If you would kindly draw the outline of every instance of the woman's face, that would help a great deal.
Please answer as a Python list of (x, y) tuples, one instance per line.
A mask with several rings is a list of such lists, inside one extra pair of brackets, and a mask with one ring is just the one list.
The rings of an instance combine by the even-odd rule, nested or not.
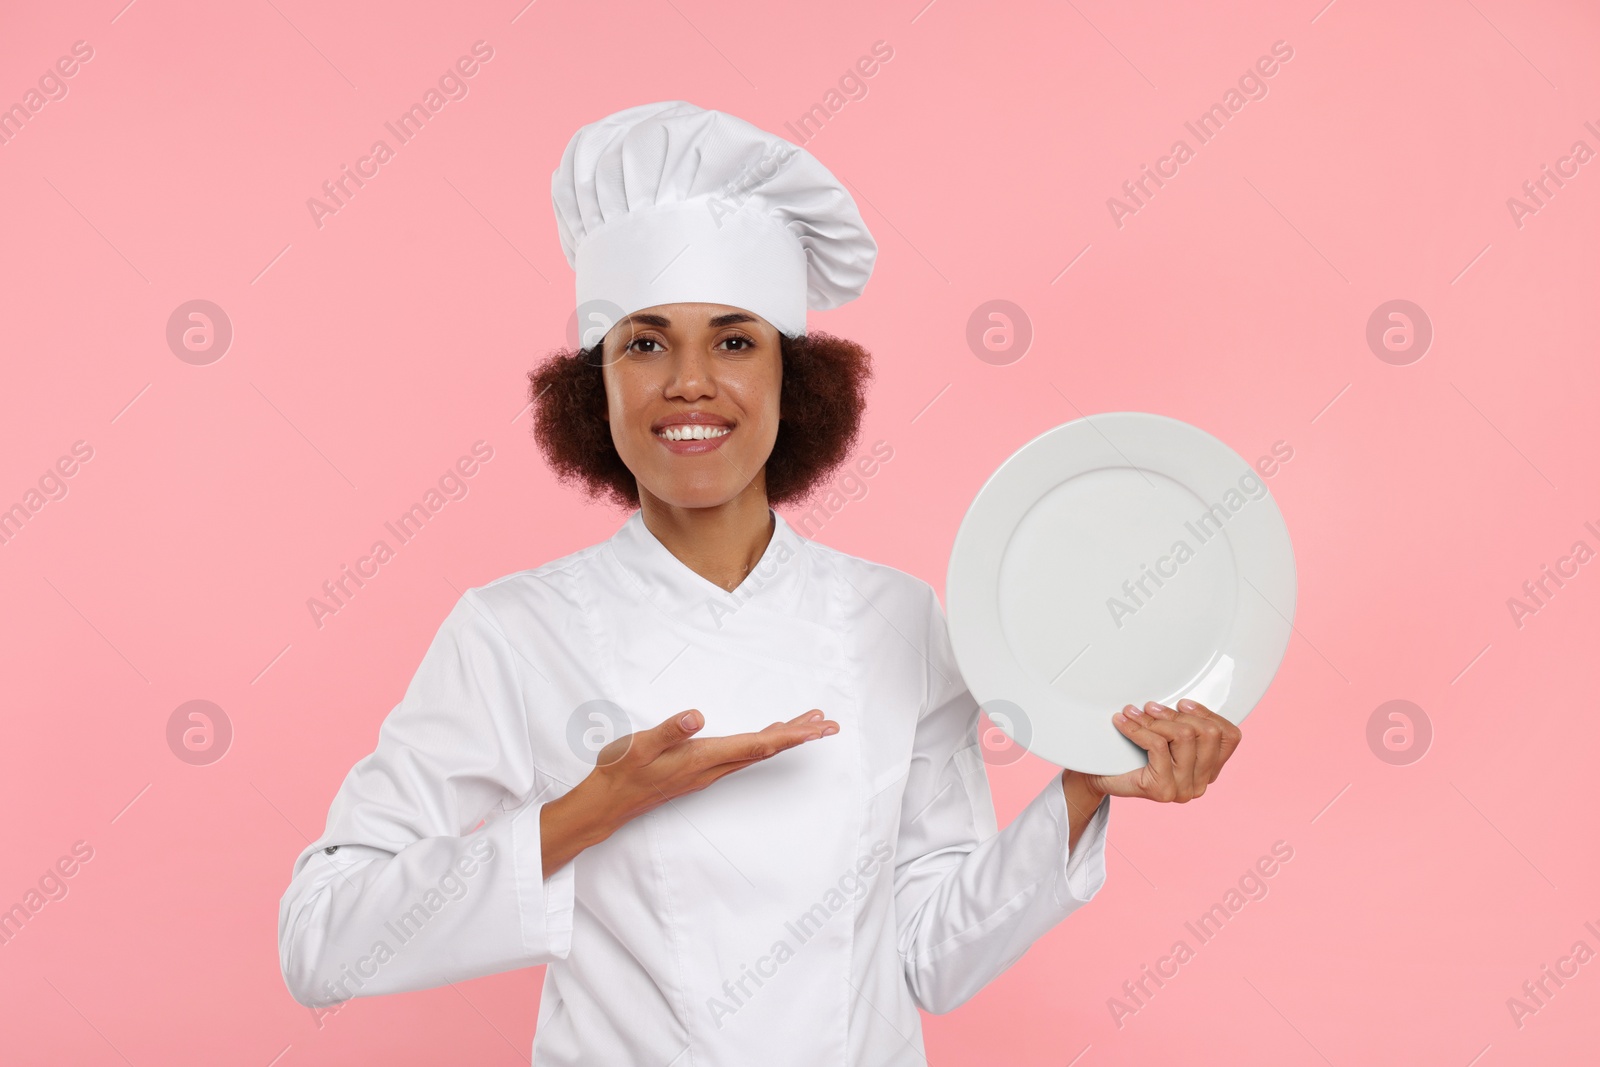
[(733, 306), (702, 303), (676, 303), (645, 308), (618, 321), (604, 338), (603, 370), (611, 435), (620, 457), (638, 481), (641, 497), (650, 495), (671, 506), (700, 508), (720, 505), (747, 491), (765, 493), (765, 467), (778, 431), (782, 371), (779, 331), (762, 318)]

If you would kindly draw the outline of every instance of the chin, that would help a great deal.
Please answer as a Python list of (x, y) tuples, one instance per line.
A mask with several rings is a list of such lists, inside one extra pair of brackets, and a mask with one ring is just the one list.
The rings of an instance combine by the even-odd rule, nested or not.
[(737, 498), (747, 487), (730, 485), (702, 485), (678, 482), (669, 482), (664, 484), (645, 484), (641, 486), (664, 503), (675, 507), (688, 508), (708, 508), (720, 506)]
[(645, 465), (641, 468), (635, 468), (637, 481), (641, 493), (647, 493), (666, 505), (683, 508), (711, 508), (726, 504), (751, 491), (751, 479), (741, 479), (737, 469), (720, 458), (708, 456), (689, 463), (677, 462)]

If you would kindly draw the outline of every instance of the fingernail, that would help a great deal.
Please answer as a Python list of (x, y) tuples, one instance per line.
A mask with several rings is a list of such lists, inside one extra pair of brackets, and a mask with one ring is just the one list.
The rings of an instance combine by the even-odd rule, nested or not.
[(824, 727), (822, 732), (823, 736), (827, 736), (837, 732), (837, 727), (832, 725)]
[(697, 728), (694, 713), (685, 713), (680, 719), (680, 725), (687, 730), (693, 730)]
[(1159, 718), (1168, 713), (1163, 706), (1156, 702), (1149, 702), (1145, 707), (1146, 712)]
[(1126, 712), (1120, 711), (1113, 716), (1115, 722), (1119, 723), (1125, 723), (1129, 721)]
[(1124, 712), (1130, 717), (1135, 717), (1144, 714), (1143, 710), (1136, 706), (1130, 704), (1125, 707)]
[(807, 721), (809, 722), (813, 722), (823, 718), (823, 713), (817, 711), (808, 716)]
[(1192, 711), (1198, 706), (1191, 700), (1186, 698), (1177, 701), (1177, 708), (1184, 711)]

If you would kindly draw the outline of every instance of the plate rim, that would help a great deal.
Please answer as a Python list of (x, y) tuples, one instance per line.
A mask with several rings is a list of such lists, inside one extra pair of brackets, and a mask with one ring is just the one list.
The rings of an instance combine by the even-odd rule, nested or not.
[[(992, 602), (1000, 564), (1021, 520), (1053, 488), (1096, 469), (1147, 470), (1173, 480), (1203, 501), (1213, 499), (1192, 481), (1127, 456), (1112, 435), (1149, 435), (1159, 459), (1177, 453), (1170, 445), (1201, 444), (1194, 467), (1232, 468), (1225, 482), (1251, 471), (1262, 484), (1268, 508), (1253, 507), (1255, 517), (1241, 528), (1223, 527), (1235, 552), (1240, 605), (1248, 596), (1249, 577), (1272, 573), (1267, 592), (1256, 589), (1266, 606), (1247, 615), (1248, 623), (1260, 630), (1273, 655), (1252, 660), (1253, 675), (1242, 696), (1230, 698), (1214, 709), (1239, 723), (1263, 700), (1287, 655), (1298, 594), (1297, 571), (1288, 524), (1266, 481), (1254, 465), (1212, 433), (1182, 420), (1150, 412), (1120, 411), (1081, 416), (1042, 431), (1017, 448), (987, 477), (966, 510), (953, 540), (946, 578), (946, 595), (952, 648), (963, 680), (980, 706), (1005, 699), (1020, 707), (1046, 705), (1068, 715), (1079, 713), (1022, 667), (1000, 627), (998, 602), (987, 605), (993, 610), (977, 610), (985, 598), (969, 596), (976, 587), (989, 589)], [(1098, 437), (1103, 443), (1067, 469), (1049, 469), (1050, 487), (1029, 494), (1016, 519), (990, 518), (988, 524), (1005, 523), (1004, 536), (982, 553), (977, 545), (985, 515), (1012, 480), (1033, 473), (1025, 469), (1060, 439), (1066, 445)], [(1032, 730), (1020, 738), (1004, 722), (994, 721), (1014, 741), (1052, 763), (1095, 774), (1114, 774), (1144, 766), (1147, 754), (1115, 730), (1107, 707), (1103, 732), (1109, 751), (1064, 751)], [(1240, 534), (1259, 551), (1246, 575), (1237, 548)], [(1112, 463), (1094, 462), (1107, 446), (1121, 458)], [(1212, 664), (1232, 646), (1226, 640), (1217, 645)], [(1004, 672), (1014, 679), (1009, 686), (998, 684), (993, 675)], [(1240, 629), (1237, 607), (1229, 637)], [(1199, 675), (1177, 691), (1180, 697), (1194, 685)], [(996, 658), (1005, 661), (997, 667), (987, 665)], [(1282, 622), (1273, 624), (1267, 609)]]

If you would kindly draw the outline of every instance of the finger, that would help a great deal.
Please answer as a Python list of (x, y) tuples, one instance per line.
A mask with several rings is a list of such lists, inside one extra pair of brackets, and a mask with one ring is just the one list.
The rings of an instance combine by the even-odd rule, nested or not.
[(1198, 770), (1202, 737), (1200, 727), (1193, 721), (1187, 721), (1175, 708), (1153, 701), (1145, 705), (1146, 712), (1155, 716), (1157, 725), (1151, 727), (1169, 736), (1174, 768), (1174, 780), (1177, 791), (1176, 802), (1182, 803), (1199, 795), (1208, 781), (1202, 778)]
[[(733, 751), (740, 756), (702, 766), (701, 788), (737, 770), (761, 762), (798, 745), (837, 732), (837, 724), (824, 719), (821, 712), (812, 711), (787, 724), (778, 723), (757, 733), (699, 740), (696, 745), (709, 746), (706, 750), (715, 761), (725, 754), (720, 745), (711, 745), (712, 742), (735, 742), (739, 745)], [(793, 730), (775, 730), (775, 728), (796, 725), (807, 727), (813, 732), (797, 735)], [(755, 742), (747, 745), (747, 739), (751, 739)]]
[(758, 759), (736, 760), (715, 765), (702, 772), (701, 784), (697, 787), (701, 788), (736, 771), (761, 762), (770, 757), (765, 757)]
[[(705, 724), (704, 716), (696, 709), (690, 709), (670, 717), (651, 729), (626, 738), (646, 761), (653, 760), (663, 752), (691, 737)], [(619, 737), (618, 742), (625, 740)]]
[(776, 721), (769, 725), (766, 729), (786, 725), (799, 725), (815, 721), (821, 721), (825, 715), (818, 709), (813, 708), (786, 722)]
[(1175, 710), (1176, 721), (1190, 725), (1197, 731), (1195, 763), (1193, 774), (1194, 796), (1198, 797), (1204, 794), (1208, 785), (1214, 781), (1220, 769), (1221, 762), (1220, 751), (1222, 735), (1221, 727), (1210, 719), (1182, 710)]
[(1178, 802), (1184, 802), (1195, 797), (1195, 768), (1199, 731), (1194, 725), (1180, 721), (1177, 711), (1152, 700), (1144, 706), (1145, 713), (1155, 718), (1150, 725), (1152, 729), (1168, 738), (1172, 758), (1174, 783), (1177, 794), (1175, 798)]
[[(815, 731), (820, 736), (838, 732), (839, 722), (827, 718), (821, 710), (814, 708), (786, 722), (775, 722), (758, 733), (763, 734), (771, 732), (786, 736), (796, 730)], [(809, 734), (803, 736), (809, 739)]]
[(1221, 732), (1219, 762), (1212, 780), (1220, 773), (1221, 768), (1236, 750), (1242, 738), (1242, 732), (1238, 726), (1227, 718), (1194, 701), (1186, 699), (1179, 701), (1177, 706), (1180, 711), (1187, 711), (1201, 716), (1215, 723)]
[(1204, 721), (1211, 724), (1220, 732), (1219, 761), (1212, 775), (1214, 781), (1222, 766), (1237, 748), (1242, 738), (1242, 733), (1239, 727), (1229, 719), (1195, 701), (1184, 699), (1176, 703), (1177, 710), (1198, 716)]
[(793, 724), (776, 724), (758, 732), (698, 739), (696, 755), (702, 766), (710, 767), (728, 763), (741, 763), (758, 761), (799, 745), (838, 732), (838, 723), (825, 719)]
[[(1149, 727), (1153, 719), (1131, 703), (1113, 717), (1114, 724), (1121, 733), (1147, 752), (1146, 783), (1141, 790), (1117, 795), (1143, 795), (1155, 800), (1168, 800), (1173, 798), (1169, 794), (1175, 792), (1169, 740)], [(1106, 784), (1113, 785), (1118, 781), (1114, 777)]]

